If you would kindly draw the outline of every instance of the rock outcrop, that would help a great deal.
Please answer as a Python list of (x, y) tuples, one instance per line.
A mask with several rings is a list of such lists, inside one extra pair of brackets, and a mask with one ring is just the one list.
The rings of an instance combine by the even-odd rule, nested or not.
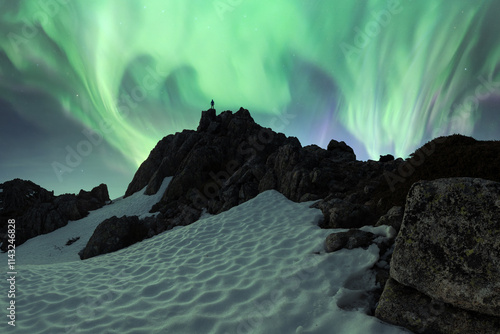
[(79, 255), (82, 260), (90, 258), (95, 256), (112, 252), (119, 250), (141, 241), (147, 237), (147, 229), (137, 216), (124, 216), (120, 218), (114, 216), (103, 221), (95, 230), (84, 249), (80, 251)]
[(109, 201), (107, 186), (102, 184), (88, 192), (82, 190), (78, 195), (68, 194), (57, 196), (32, 182), (17, 179), (0, 184), (0, 187), (3, 191), (0, 194), (0, 242), (2, 242), (0, 250), (6, 251), (7, 243), (5, 242), (7, 238), (7, 223), (8, 219), (15, 219), (16, 223), (16, 246), (22, 245), (25, 241), (38, 235), (51, 232), (67, 224), (69, 220), (77, 220), (87, 216), (90, 210), (94, 210), (103, 206)]
[(349, 201), (336, 198), (326, 201), (321, 201), (313, 206), (322, 210), (324, 216), (324, 220), (320, 226), (324, 228), (351, 228), (372, 225), (376, 222), (374, 215), (368, 206), (360, 204), (356, 204)]
[(378, 183), (372, 194), (372, 201), (377, 204), (377, 213), (383, 216), (392, 206), (399, 206), (404, 207), (408, 191), (414, 183), (423, 180), (434, 180), (442, 178), (461, 177), (475, 177), (500, 182), (500, 141), (478, 141), (473, 138), (460, 135), (452, 135), (433, 139), (412, 153), (409, 158), (404, 160), (400, 158), (389, 162), (384, 163), (385, 169), (382, 173), (383, 182)]
[(360, 247), (366, 248), (372, 244), (374, 239), (378, 236), (370, 232), (363, 231), (355, 229), (350, 230), (346, 232), (331, 233), (326, 239), (325, 244), (325, 248), (326, 252), (333, 252), (344, 248), (347, 249), (352, 249)]
[(412, 288), (399, 283), (393, 279), (389, 278), (381, 295), (375, 315), (382, 320), (407, 328), (415, 333), (444, 334), (452, 333), (469, 334), (500, 334), (500, 318), (471, 311), (465, 310), (432, 298)]
[[(500, 145), (475, 141), (471, 138), (460, 136), (438, 138), (419, 149), (407, 159), (395, 159), (390, 155), (382, 156), (379, 161), (357, 161), (353, 151), (345, 143), (332, 140), (326, 150), (314, 145), (303, 147), (297, 139), (257, 125), (246, 109), (233, 113), (229, 110), (217, 115), (214, 110), (203, 111), (198, 128), (170, 135), (161, 140), (138, 170), (127, 190), (126, 197), (146, 186), (146, 194), (156, 194), (165, 176), (173, 177), (160, 202), (153, 206), (152, 212), (159, 212), (158, 216), (140, 220), (125, 217), (113, 219), (102, 224), (81, 254), (82, 259), (106, 253), (180, 225), (187, 225), (197, 220), (203, 210), (216, 214), (247, 201), (263, 191), (275, 189), (294, 201), (318, 200), (313, 206), (322, 210), (324, 218), (320, 225), (324, 228), (345, 228), (351, 231), (329, 236), (324, 244), (327, 251), (335, 251), (342, 248), (367, 247), (374, 243), (380, 248), (380, 259), (372, 270), (380, 287), (372, 295), (377, 301), (385, 285), (384, 295), (377, 308), (378, 317), (419, 332), (441, 330), (459, 325), (469, 328), (484, 329), (497, 324), (496, 317), (483, 308), (469, 309), (450, 299), (440, 299), (434, 288), (424, 293), (415, 282), (396, 276), (407, 269), (393, 261), (394, 240), (390, 238), (381, 239), (367, 232), (355, 230), (366, 225), (388, 225), (403, 234), (408, 232), (401, 221), (410, 219), (410, 215), (405, 214), (405, 200), (412, 184), (423, 179), (432, 180), (446, 176), (466, 176), (483, 177), (499, 181)], [(432, 321), (415, 318), (414, 314), (427, 316), (443, 305), (444, 310), (459, 310), (468, 314), (451, 313)], [(472, 246), (462, 258), (471, 260), (467, 265), (482, 273), (497, 273), (490, 267), (473, 267), (477, 250)], [(472, 302), (479, 305), (479, 299), (491, 308), (496, 298), (481, 289), (479, 297), (470, 298)], [(397, 301), (391, 302), (390, 292), (401, 291), (408, 299), (401, 295)], [(141, 224), (141, 234), (133, 239), (136, 224)], [(448, 230), (449, 237), (464, 241), (460, 235)], [(411, 270), (414, 280), (418, 280), (423, 274)], [(403, 261), (416, 262), (418, 258), (414, 254)], [(398, 267), (391, 278), (388, 271), (396, 264)], [(423, 238), (432, 228), (418, 233)], [(452, 325), (443, 325), (438, 322), (452, 321)], [(471, 327), (466, 327), (462, 319), (467, 319)], [(434, 265), (430, 270), (443, 269)], [(417, 306), (422, 302), (427, 303), (425, 307)], [(484, 168), (484, 161), (492, 164)], [(452, 255), (452, 244), (447, 251)], [(398, 308), (407, 313), (396, 313)], [(425, 211), (425, 205), (421, 203), (421, 209)], [(467, 293), (479, 292), (468, 289)], [(422, 239), (419, 243), (429, 245)]]
[[(463, 326), (471, 329), (460, 333), (478, 333), (477, 328), (500, 328), (491, 326), (500, 324), (500, 183), (476, 178), (453, 178), (431, 181), (422, 181), (415, 183), (408, 194), (402, 227), (396, 241), (391, 263), (390, 275), (393, 280), (387, 285), (376, 313), (383, 320), (407, 327), (418, 332), (448, 333), (455, 332)], [(416, 314), (426, 315), (422, 308), (433, 311), (432, 302), (451, 306), (443, 308), (439, 318), (433, 320), (418, 318)], [(408, 322), (408, 314), (413, 312), (412, 321)], [(466, 318), (471, 324), (463, 324)]]
[[(146, 194), (155, 194), (166, 176), (173, 177), (160, 202), (153, 207), (152, 212), (161, 212), (149, 234), (160, 233), (175, 226), (189, 224), (197, 220), (202, 209), (214, 214), (225, 211), (254, 197), (261, 192), (272, 189), (277, 190), (293, 201), (321, 200), (314, 205), (322, 210), (324, 217), (321, 228), (356, 228), (377, 223), (380, 216), (386, 215), (379, 224), (389, 224), (398, 230), (402, 218), (400, 214), (404, 208), (401, 198), (406, 196), (409, 186), (394, 174), (418, 163), (421, 169), (414, 168), (413, 174), (419, 176), (433, 166), (442, 166), (435, 161), (447, 160), (441, 153), (451, 151), (456, 148), (443, 147), (447, 142), (457, 146), (457, 138), (453, 137), (437, 139), (419, 150), (409, 160), (395, 159), (389, 154), (378, 161), (357, 162), (354, 152), (346, 143), (331, 140), (326, 150), (314, 145), (302, 147), (297, 138), (285, 136), (255, 123), (248, 110), (242, 108), (237, 112), (225, 111), (217, 115), (215, 109), (204, 110), (197, 130), (187, 130), (167, 136), (160, 141), (137, 171), (125, 194), (126, 197), (146, 187)], [(476, 140), (461, 140), (460, 136), (458, 141), (472, 146)], [(398, 204), (402, 209), (388, 212), (390, 208)], [(423, 154), (427, 154), (424, 162), (415, 159)], [(405, 180), (411, 180), (414, 175), (405, 175)]]
[(403, 217), (404, 212), (402, 207), (398, 206), (394, 206), (384, 215), (380, 217), (375, 226), (380, 226), (385, 225), (393, 227), (395, 230), (399, 232), (402, 223)]

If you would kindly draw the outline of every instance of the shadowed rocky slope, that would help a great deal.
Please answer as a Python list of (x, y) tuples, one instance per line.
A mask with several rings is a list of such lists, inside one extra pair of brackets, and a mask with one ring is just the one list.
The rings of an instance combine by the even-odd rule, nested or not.
[(7, 225), (8, 219), (15, 219), (16, 232), (15, 237), (16, 246), (22, 245), (25, 241), (38, 235), (48, 233), (67, 224), (69, 220), (77, 220), (87, 216), (90, 210), (94, 210), (99, 208), (106, 204), (109, 200), (108, 190), (106, 185), (102, 184), (88, 192), (82, 189), (78, 195), (70, 194), (65, 194), (57, 196), (32, 182), (19, 179), (11, 180), (0, 185), (0, 189), (4, 189), (0, 192), (0, 242), (2, 242), (1, 250), (6, 252), (7, 246)]

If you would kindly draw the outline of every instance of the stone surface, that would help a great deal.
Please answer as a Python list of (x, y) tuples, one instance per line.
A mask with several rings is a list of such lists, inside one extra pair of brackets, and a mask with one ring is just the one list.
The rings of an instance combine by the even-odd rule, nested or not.
[(395, 159), (393, 155), (389, 154), (385, 155), (380, 155), (379, 162), (387, 162), (394, 161)]
[(398, 206), (394, 206), (384, 215), (380, 217), (375, 226), (380, 226), (385, 225), (392, 226), (395, 230), (399, 232), (402, 223), (403, 217), (404, 212), (402, 207)]
[(493, 316), (481, 314), (477, 312), (467, 311), (431, 298), (423, 294), (412, 288), (403, 285), (392, 279), (388, 279), (375, 312), (375, 316), (384, 321), (392, 324), (404, 327), (416, 333), (439, 334), (459, 333), (462, 334), (496, 334), (500, 333), (500, 318)]
[(391, 277), (404, 285), (412, 287), (434, 299), (451, 304), (460, 308), (500, 317), (500, 208), (494, 204), (500, 199), (500, 183), (475, 178), (452, 178), (432, 181), (422, 181), (415, 183), (408, 194), (403, 224), (397, 238), (391, 264)]
[(145, 228), (137, 216), (124, 216), (120, 218), (114, 216), (103, 221), (95, 230), (84, 249), (79, 253), (81, 260), (116, 251), (129, 246), (144, 239), (148, 236), (147, 228)]
[(334, 159), (338, 161), (352, 161), (356, 160), (356, 156), (352, 148), (347, 145), (344, 141), (339, 142), (333, 139), (328, 143), (327, 150), (334, 153)]
[(344, 232), (333, 233), (326, 237), (325, 246), (326, 252), (333, 252), (344, 248), (348, 249), (352, 249), (362, 247), (366, 248), (370, 246), (375, 238), (378, 237), (374, 234), (369, 232), (363, 231), (356, 229), (351, 229), (350, 231)]
[(373, 203), (380, 203), (380, 214), (385, 214), (392, 206), (404, 206), (409, 189), (416, 182), (422, 180), (433, 180), (441, 178), (462, 177), (475, 177), (500, 182), (500, 141), (478, 141), (473, 138), (460, 135), (452, 135), (444, 137), (435, 138), (419, 148), (406, 159), (397, 158), (393, 161), (383, 163), (384, 169), (382, 177), (382, 181), (374, 192)]
[(352, 203), (346, 200), (342, 200), (337, 198), (334, 198), (327, 201), (321, 201), (313, 206), (322, 210), (324, 216), (324, 220), (321, 224), (321, 227), (326, 228), (357, 228), (368, 225), (372, 225), (376, 222), (374, 215), (366, 205)]

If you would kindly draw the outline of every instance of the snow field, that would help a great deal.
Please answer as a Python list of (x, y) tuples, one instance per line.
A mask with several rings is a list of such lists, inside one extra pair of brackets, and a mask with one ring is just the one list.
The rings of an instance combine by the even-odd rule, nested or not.
[[(16, 304), (16, 333), (215, 333), (219, 334), (246, 333), (388, 333), (408, 333), (402, 329), (386, 324), (363, 313), (367, 306), (363, 299), (366, 290), (374, 288), (375, 280), (369, 269), (378, 261), (378, 247), (374, 245), (367, 249), (342, 250), (328, 255), (323, 250), (325, 237), (330, 233), (342, 230), (322, 230), (316, 225), (321, 217), (320, 210), (308, 208), (311, 203), (294, 203), (275, 191), (267, 191), (249, 201), (216, 216), (207, 216), (189, 226), (175, 228), (120, 251), (81, 261), (76, 254), (84, 244), (78, 247), (66, 246), (63, 252), (53, 253), (53, 263), (36, 264), (36, 251), (44, 249), (36, 239), (19, 247)], [(76, 230), (69, 229), (56, 240), (66, 242), (68, 235), (73, 237), (95, 228), (96, 223), (83, 219), (69, 224)], [(128, 198), (92, 212), (97, 220), (110, 214), (114, 206), (125, 205)], [(375, 233), (386, 236), (392, 232), (389, 227), (372, 228)], [(135, 195), (134, 202), (145, 201), (144, 195)]]

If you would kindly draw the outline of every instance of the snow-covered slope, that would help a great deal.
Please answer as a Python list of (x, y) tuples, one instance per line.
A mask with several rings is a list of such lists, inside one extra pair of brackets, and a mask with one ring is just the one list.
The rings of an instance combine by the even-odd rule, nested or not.
[[(366, 306), (360, 296), (374, 285), (374, 278), (368, 270), (378, 260), (378, 248), (374, 244), (368, 249), (343, 250), (325, 255), (323, 248), (325, 237), (333, 230), (322, 230), (316, 225), (321, 216), (320, 210), (308, 208), (311, 203), (293, 203), (275, 191), (268, 191), (239, 206), (216, 216), (207, 216), (191, 225), (176, 228), (117, 252), (81, 261), (76, 254), (95, 227), (90, 222), (91, 217), (102, 219), (110, 214), (113, 206), (123, 205), (123, 211), (114, 215), (131, 214), (128, 198), (94, 212), (87, 218), (68, 224), (65, 231), (35, 238), (18, 248), (17, 256), (16, 333), (215, 333), (220, 334), (239, 333), (378, 333), (405, 333), (403, 329), (385, 324), (362, 313)], [(81, 235), (81, 245), (62, 246), (64, 251), (52, 253), (52, 258), (42, 260), (42, 256), (37, 254), (46, 245), (63, 245), (68, 238)], [(381, 234), (390, 233), (389, 227), (374, 230)], [(1, 327), (9, 327), (5, 320)], [(340, 309), (339, 305), (352, 310)], [(136, 200), (145, 196), (137, 195)]]
[[(142, 218), (153, 215), (149, 213), (153, 205), (157, 203), (165, 191), (172, 177), (167, 177), (164, 180), (160, 189), (156, 194), (149, 196), (143, 194), (146, 188), (124, 199), (122, 198), (115, 199), (112, 204), (107, 205), (95, 211), (90, 211), (88, 216), (77, 221), (70, 221), (67, 225), (48, 234), (40, 235), (27, 241), (22, 245), (16, 249), (16, 261), (18, 265), (33, 264), (51, 264), (70, 261), (79, 261), (78, 252), (83, 249), (92, 235), (96, 227), (104, 220), (113, 216), (119, 217), (136, 215)], [(0, 253), (0, 263), (7, 263), (7, 253)], [(69, 246), (65, 246), (68, 240), (80, 237), (79, 239)]]

